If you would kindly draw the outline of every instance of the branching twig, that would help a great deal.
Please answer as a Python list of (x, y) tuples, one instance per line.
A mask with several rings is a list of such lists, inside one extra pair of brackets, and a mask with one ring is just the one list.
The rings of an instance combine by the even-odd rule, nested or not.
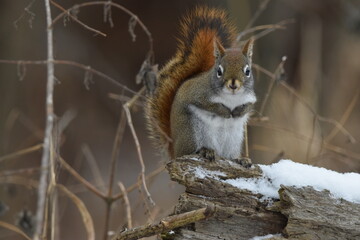
[(0, 157), (0, 163), (6, 160), (11, 159), (24, 155), (34, 152), (42, 148), (43, 144), (38, 144), (28, 148), (22, 149), (13, 153)]
[(1, 221), (0, 222), (0, 226), (7, 229), (17, 233), (24, 237), (25, 239), (30, 240), (32, 239), (25, 233), (20, 229), (14, 225)]
[(79, 20), (70, 13), (70, 11), (68, 11), (65, 9), (60, 5), (54, 1), (52, 0), (50, 0), (51, 4), (53, 5), (62, 11), (63, 11), (63, 13), (70, 17), (72, 19), (86, 29), (102, 36), (104, 37), (108, 36), (106, 34), (87, 25), (81, 21)]
[(263, 0), (260, 4), (257, 10), (253, 16), (245, 27), (244, 30), (246, 30), (250, 28), (254, 23), (260, 15), (266, 8), (270, 0)]
[(152, 36), (150, 32), (143, 22), (132, 12), (126, 8), (119, 4), (109, 1), (94, 1), (90, 2), (87, 2), (75, 5), (64, 12), (60, 14), (56, 17), (54, 19), (51, 26), (52, 26), (61, 18), (67, 13), (65, 12), (69, 12), (75, 9), (79, 9), (83, 7), (87, 7), (97, 5), (103, 5), (107, 7), (113, 6), (114, 7), (126, 13), (127, 14), (138, 23), (148, 37), (149, 45), (149, 50), (147, 58), (151, 60), (152, 62), (153, 54), (153, 41)]
[(82, 152), (89, 165), (95, 180), (96, 185), (100, 187), (103, 191), (106, 191), (105, 187), (105, 183), (100, 171), (100, 166), (98, 165), (96, 160), (88, 145), (87, 144), (83, 144), (81, 147)]
[(145, 225), (116, 234), (111, 240), (133, 240), (151, 236), (161, 233), (163, 233), (182, 226), (195, 222), (211, 217), (216, 210), (212, 207), (208, 207), (172, 216), (162, 219), (159, 223), (150, 225)]
[[(161, 173), (165, 170), (165, 168), (164, 166), (160, 166), (160, 167), (156, 169), (152, 172), (146, 176), (145, 180), (147, 181), (153, 178)], [(129, 193), (133, 191), (134, 190), (139, 187), (138, 183), (134, 183), (125, 190)], [(121, 192), (113, 197), (114, 202), (115, 201), (119, 199), (123, 198), (124, 195)]]
[(255, 39), (257, 39), (275, 30), (284, 29), (286, 29), (286, 25), (294, 22), (294, 20), (290, 19), (285, 19), (287, 20), (283, 20), (275, 24), (271, 24), (263, 25), (256, 26), (242, 31), (238, 34), (236, 41), (238, 42), (242, 40), (244, 36), (249, 35), (247, 34), (253, 33), (258, 31), (262, 31), (256, 35), (254, 35), (258, 37)]
[(44, 0), (45, 4), (46, 18), (46, 22), (48, 27), (47, 32), (47, 82), (46, 105), (46, 123), (44, 140), (43, 145), (43, 153), (41, 163), (42, 172), (41, 173), (38, 192), (38, 197), (36, 217), (36, 226), (35, 230), (34, 239), (37, 240), (41, 237), (43, 230), (43, 224), (45, 208), (45, 203), (49, 181), (48, 180), (49, 176), (50, 152), (50, 142), (52, 138), (52, 133), (54, 121), (53, 97), (55, 76), (54, 76), (53, 37), (53, 32), (50, 26), (52, 22), (50, 4), (49, 0)]
[[(342, 116), (339, 122), (339, 125), (342, 126), (343, 126), (349, 117), (354, 108), (355, 105), (358, 99), (359, 95), (359, 90), (358, 90), (351, 101), (349, 105)], [(334, 127), (334, 128), (325, 139), (326, 142), (330, 142), (336, 135), (339, 131), (339, 129), (338, 127)]]
[(17, 25), (19, 21), (25, 17), (25, 15), (28, 15), (29, 17), (28, 21), (29, 23), (30, 28), (32, 28), (32, 23), (35, 17), (35, 13), (33, 13), (30, 9), (36, 0), (32, 0), (24, 9), (24, 13), (16, 20), (15, 20), (13, 24), (14, 24), (15, 28), (16, 28), (19, 26)]
[(108, 201), (106, 203), (106, 208), (104, 230), (104, 235), (103, 239), (106, 240), (108, 236), (108, 231), (110, 218), (110, 214), (111, 208), (113, 201), (112, 201), (114, 177), (115, 177), (116, 163), (118, 158), (120, 146), (123, 138), (123, 134), (125, 129), (126, 121), (124, 110), (121, 113), (121, 115), (120, 120), (118, 125), (114, 142), (113, 147), (110, 166), (109, 171), (109, 178), (107, 196)]
[(59, 157), (59, 161), (62, 166), (72, 175), (79, 181), (87, 188), (96, 195), (103, 199), (104, 199), (108, 198), (90, 183), (80, 175), (61, 157)]
[[(305, 106), (315, 117), (316, 115), (318, 120), (323, 122), (327, 122), (333, 125), (348, 138), (350, 142), (356, 142), (356, 139), (340, 124), (335, 120), (333, 119), (326, 118), (322, 116), (319, 115), (313, 108), (299, 93), (285, 82), (281, 81), (278, 83), (283, 87), (289, 92), (297, 98), (299, 102)], [(256, 64), (253, 64), (253, 67), (266, 75), (271, 79), (276, 79), (276, 75), (273, 73)]]
[(273, 88), (274, 84), (278, 79), (276, 77), (278, 76), (277, 72), (281, 71), (283, 68), (287, 58), (284, 55), (282, 59), (282, 60), (276, 69), (275, 72), (270, 79), (271, 81), (268, 88), (261, 106), (260, 108), (259, 115), (262, 116), (266, 105), (271, 92)]
[(50, 63), (61, 65), (67, 65), (76, 67), (92, 73), (102, 78), (119, 87), (133, 94), (137, 94), (137, 92), (120, 83), (114, 79), (103, 73), (97, 70), (83, 64), (72, 61), (66, 60), (33, 60), (35, 61), (29, 60), (25, 60), (27, 61), (21, 60), (6, 60), (0, 59), (0, 63), (11, 64), (18, 64), (20, 63), (24, 65), (46, 65)]
[[(145, 179), (145, 166), (142, 155), (141, 151), (141, 147), (139, 141), (134, 127), (132, 123), (132, 120), (130, 110), (129, 110), (132, 104), (132, 102), (130, 101), (123, 105), (123, 107), (125, 111), (128, 123), (134, 139), (137, 151), (139, 160), (141, 165), (141, 171), (140, 175), (142, 182), (143, 187), (148, 199), (152, 205), (155, 205), (154, 201), (152, 199), (147, 187)], [(146, 89), (144, 88), (141, 90), (143, 91)], [(133, 102), (136, 99), (132, 99)]]

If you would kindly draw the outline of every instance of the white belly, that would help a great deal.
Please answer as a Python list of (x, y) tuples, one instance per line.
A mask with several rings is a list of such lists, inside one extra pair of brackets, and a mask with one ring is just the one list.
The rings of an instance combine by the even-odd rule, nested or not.
[(228, 159), (232, 159), (239, 158), (241, 153), (242, 144), (244, 135), (244, 125), (248, 118), (248, 114), (241, 118), (232, 118), (226, 119), (215, 115), (209, 112), (198, 108), (194, 106), (190, 106), (190, 109), (193, 113), (195, 115), (193, 123), (193, 128), (195, 136), (197, 147), (197, 151), (203, 147), (214, 150), (220, 156)]

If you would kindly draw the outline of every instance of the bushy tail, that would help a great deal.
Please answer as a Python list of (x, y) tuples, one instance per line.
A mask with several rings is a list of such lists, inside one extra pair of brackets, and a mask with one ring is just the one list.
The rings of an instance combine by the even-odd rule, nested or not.
[(229, 19), (225, 11), (213, 8), (203, 7), (198, 7), (188, 14), (182, 19), (180, 29), (180, 36), (178, 39), (178, 47), (175, 55), (161, 70), (158, 77), (158, 85), (153, 96), (149, 98), (146, 109), (148, 121), (148, 127), (150, 131), (150, 135), (155, 141), (157, 147), (166, 148), (171, 158), (173, 156), (173, 148), (171, 142), (170, 117), (171, 107), (176, 93), (181, 84), (192, 76), (209, 70), (214, 64), (214, 41), (218, 41), (225, 48), (229, 48), (235, 39), (236, 29)]

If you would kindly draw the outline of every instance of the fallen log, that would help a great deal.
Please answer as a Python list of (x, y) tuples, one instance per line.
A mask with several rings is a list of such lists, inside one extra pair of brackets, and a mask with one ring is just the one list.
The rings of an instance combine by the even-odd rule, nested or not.
[[(174, 215), (208, 206), (212, 206), (215, 210), (212, 217), (174, 230), (171, 239), (213, 240), (218, 239), (250, 239), (259, 236), (269, 235), (268, 239), (360, 239), (360, 205), (357, 198), (353, 201), (343, 200), (337, 192), (333, 194), (326, 190), (320, 191), (310, 186), (297, 187), (282, 185), (277, 188), (273, 183), (277, 181), (269, 172), (265, 174), (260, 165), (253, 165), (248, 169), (234, 162), (227, 160), (210, 161), (193, 156), (186, 156), (167, 163), (167, 168), (172, 180), (177, 182), (186, 187), (186, 191), (180, 197), (174, 211)], [(303, 164), (299, 167), (312, 170), (316, 167), (305, 166)], [(346, 176), (356, 180), (360, 175), (355, 173), (354, 176)], [(352, 191), (360, 191), (359, 188)]]

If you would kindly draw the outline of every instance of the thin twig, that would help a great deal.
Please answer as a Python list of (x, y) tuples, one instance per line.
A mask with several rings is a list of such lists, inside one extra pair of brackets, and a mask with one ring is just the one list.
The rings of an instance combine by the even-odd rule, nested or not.
[(121, 88), (133, 94), (137, 94), (137, 92), (133, 90), (132, 90), (125, 85), (120, 83), (114, 79), (103, 73), (89, 66), (79, 63), (73, 61), (65, 60), (25, 60), (27, 61), (21, 60), (8, 60), (0, 59), (0, 63), (11, 64), (18, 64), (20, 63), (26, 65), (46, 65), (49, 63), (51, 63), (59, 65), (64, 65), (73, 66), (82, 69), (98, 76)]
[(99, 186), (103, 191), (107, 190), (105, 188), (105, 182), (101, 174), (99, 166), (90, 148), (87, 144), (83, 144), (81, 147), (82, 152), (90, 167), (92, 173), (94, 177), (96, 185)]
[(250, 28), (254, 23), (260, 15), (266, 8), (270, 0), (263, 0), (260, 4), (257, 10), (253, 16), (250, 20), (248, 24), (246, 25), (244, 30), (246, 30)]
[(1, 221), (0, 222), (0, 226), (7, 229), (17, 233), (24, 237), (25, 239), (30, 240), (31, 240), (31, 238), (19, 228), (17, 226)]
[[(350, 142), (356, 142), (356, 139), (340, 124), (336, 120), (324, 117), (318, 114), (308, 102), (294, 89), (285, 82), (281, 81), (278, 83), (283, 87), (289, 92), (297, 98), (299, 102), (307, 108), (314, 116), (316, 115), (318, 120), (320, 121), (329, 123), (333, 125), (348, 138)], [(253, 64), (253, 67), (266, 75), (271, 79), (276, 78), (276, 75), (273, 73), (256, 64)]]
[(136, 21), (143, 30), (148, 37), (149, 44), (149, 48), (148, 57), (152, 62), (153, 54), (153, 41), (152, 36), (150, 32), (146, 26), (138, 17), (138, 16), (126, 8), (119, 4), (109, 1), (94, 1), (90, 2), (87, 2), (75, 5), (72, 7), (66, 10), (66, 12), (63, 12), (56, 17), (54, 19), (51, 25), (51, 27), (68, 12), (69, 12), (75, 9), (79, 9), (83, 7), (87, 7), (97, 5), (112, 6), (124, 12), (130, 16)]
[(143, 187), (148, 199), (152, 205), (155, 205), (154, 201), (152, 199), (147, 187), (145, 179), (145, 166), (142, 155), (141, 150), (141, 148), (136, 132), (132, 122), (131, 114), (129, 108), (130, 107), (129, 103), (127, 103), (123, 105), (123, 107), (125, 111), (129, 127), (130, 127), (135, 143), (141, 167), (141, 171), (140, 175), (142, 182)]
[(6, 160), (12, 159), (18, 157), (34, 152), (40, 150), (38, 149), (42, 149), (43, 144), (38, 144), (28, 148), (22, 149), (13, 153), (0, 157), (0, 163)]
[(123, 193), (124, 198), (124, 202), (126, 210), (127, 224), (127, 228), (130, 229), (132, 228), (132, 223), (131, 208), (130, 201), (129, 201), (127, 192), (125, 187), (122, 182), (119, 182), (118, 184), (120, 188), (122, 195)]
[(249, 149), (248, 145), (249, 147), (248, 142), (248, 129), (247, 122), (244, 126), (244, 156), (245, 158), (249, 158)]
[(103, 199), (107, 199), (107, 197), (95, 187), (89, 182), (85, 179), (75, 170), (61, 157), (59, 157), (59, 163), (72, 175), (87, 188), (96, 195)]
[(22, 20), (25, 16), (26, 15), (30, 16), (29, 17), (28, 21), (29, 23), (30, 28), (32, 28), (32, 23), (35, 17), (35, 13), (33, 13), (30, 9), (36, 0), (32, 0), (24, 9), (24, 11), (22, 15), (17, 19), (13, 22), (13, 23), (16, 29), (18, 26), (18, 22)]
[[(164, 166), (160, 166), (160, 167), (156, 169), (150, 173), (146, 176), (146, 181), (148, 181), (161, 173), (165, 170), (165, 168)], [(133, 191), (134, 190), (139, 187), (138, 183), (134, 183), (125, 190), (129, 193)], [(113, 197), (114, 202), (115, 201), (119, 199), (122, 198), (123, 198), (124, 195), (121, 193), (118, 194)]]
[(308, 141), (308, 146), (306, 156), (306, 163), (309, 164), (310, 164), (309, 161), (311, 150), (312, 145), (315, 137), (316, 126), (317, 120), (317, 115), (315, 115), (313, 120), (313, 124), (312, 135), (309, 142)]
[[(272, 31), (277, 30), (286, 29), (286, 25), (293, 22), (293, 20), (291, 19), (285, 19), (287, 20), (283, 20), (275, 24), (271, 24), (263, 25), (256, 26), (242, 31), (238, 34), (236, 41), (239, 42), (245, 36), (251, 33), (253, 33), (259, 31), (266, 31), (270, 30)], [(258, 33), (261, 34), (263, 34), (263, 32)]]
[(70, 17), (72, 19), (86, 29), (102, 36), (104, 37), (108, 36), (106, 34), (87, 25), (73, 16), (70, 12), (65, 9), (60, 5), (54, 1), (52, 0), (50, 0), (51, 4), (53, 5), (62, 11), (63, 11), (63, 13)]
[[(308, 142), (312, 139), (311, 138), (300, 133), (297, 133), (290, 129), (289, 129), (279, 126), (274, 125), (266, 122), (256, 121), (252, 121), (250, 120), (248, 124), (251, 126), (261, 127), (281, 132), (289, 133), (298, 139), (303, 141)], [(324, 148), (347, 157), (352, 158), (359, 160), (360, 160), (360, 154), (331, 144), (325, 142), (320, 140), (314, 139), (313, 141), (320, 144), (323, 144)]]
[(34, 167), (32, 168), (26, 168), (13, 170), (9, 170), (1, 171), (0, 173), (0, 177), (4, 177), (14, 175), (20, 174), (21, 175), (27, 175), (36, 173), (42, 170), (38, 167)]
[[(118, 158), (120, 147), (122, 141), (126, 123), (126, 119), (124, 110), (122, 110), (121, 115), (117, 129), (112, 152), (111, 161), (109, 171), (109, 177), (108, 188), (107, 197), (108, 201), (106, 201), (106, 209), (104, 225), (104, 230), (103, 239), (106, 240), (108, 237), (108, 232), (110, 217), (111, 206), (113, 202), (112, 199), (113, 190), (114, 176), (115, 178), (116, 163)], [(136, 94), (134, 97), (137, 96)]]
[(54, 64), (52, 61), (54, 60), (53, 53), (53, 32), (51, 28), (49, 28), (52, 22), (50, 4), (49, 0), (44, 0), (45, 4), (46, 17), (47, 27), (48, 25), (47, 32), (47, 81), (46, 104), (46, 123), (44, 140), (43, 145), (43, 153), (41, 163), (41, 168), (43, 169), (41, 173), (38, 192), (38, 197), (36, 217), (36, 226), (34, 235), (34, 239), (37, 240), (42, 236), (43, 230), (43, 224), (45, 208), (45, 202), (47, 194), (48, 184), (49, 184), (48, 180), (50, 159), (50, 142), (52, 138), (52, 133), (54, 121), (53, 96), (55, 79), (54, 72)]
[[(258, 33), (253, 36), (254, 41), (255, 41), (263, 37), (276, 30), (280, 29), (284, 29), (285, 27), (283, 28), (272, 28), (266, 29)], [(287, 24), (293, 23), (296, 21), (293, 19), (288, 19), (284, 20), (278, 23), (279, 24), (283, 25), (284, 27)]]
[[(351, 101), (341, 118), (339, 122), (340, 125), (343, 126), (349, 117), (353, 110), (355, 105), (358, 99), (360, 90), (359, 92), (359, 89), (354, 96)], [(339, 129), (338, 127), (334, 127), (334, 128), (325, 139), (326, 142), (330, 142), (336, 135), (339, 131)]]
[(159, 223), (150, 225), (145, 225), (116, 234), (111, 240), (133, 240), (151, 236), (169, 231), (176, 228), (195, 222), (211, 217), (214, 214), (215, 210), (213, 207), (208, 207), (172, 216), (162, 219)]
[(265, 107), (268, 101), (268, 99), (273, 88), (274, 84), (275, 83), (277, 79), (276, 78), (277, 74), (276, 73), (282, 69), (284, 65), (287, 58), (285, 57), (286, 56), (282, 57), (282, 60), (277, 67), (274, 74), (272, 76), (274, 77), (271, 77), (271, 81), (268, 88), (261, 106), (259, 111), (259, 115), (262, 117), (265, 109)]

